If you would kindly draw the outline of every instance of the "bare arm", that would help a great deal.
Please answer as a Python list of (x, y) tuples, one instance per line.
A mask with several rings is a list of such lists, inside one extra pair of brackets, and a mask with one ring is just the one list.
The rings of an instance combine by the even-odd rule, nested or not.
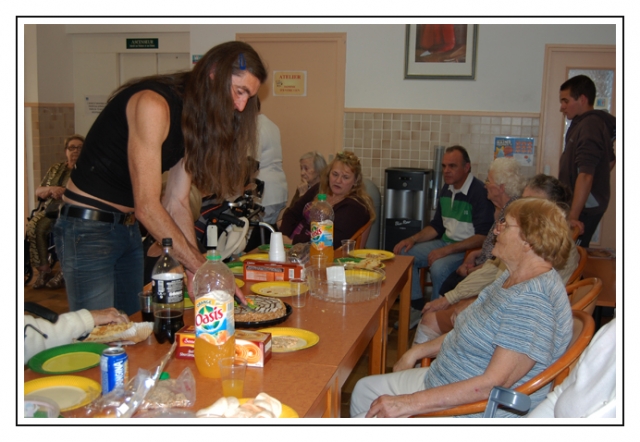
[(447, 334), (443, 334), (436, 339), (419, 344), (414, 345), (406, 352), (402, 356), (396, 363), (393, 368), (393, 372), (396, 372), (408, 369), (414, 368), (415, 364), (425, 357), (431, 358), (436, 357)]
[(495, 386), (511, 387), (514, 383), (523, 377), (534, 366), (535, 362), (524, 354), (502, 348), (497, 347), (486, 370), (483, 374), (466, 380), (418, 392), (408, 395), (390, 396), (384, 395), (374, 401), (365, 417), (403, 417), (451, 408), (460, 405), (488, 399), (491, 389)]
[(133, 189), (136, 218), (144, 225), (154, 238), (159, 239), (172, 237), (175, 256), (189, 272), (195, 272), (204, 259), (195, 246), (195, 242), (192, 223), (190, 237), (185, 236), (186, 228), (186, 218), (191, 219), (188, 203), (188, 196), (190, 185), (190, 178), (180, 162), (170, 172), (170, 183), (166, 185), (169, 193), (167, 205), (171, 213), (161, 204), (162, 179), (160, 174), (161, 166), (161, 147), (169, 132), (170, 114), (167, 102), (158, 93), (146, 90), (134, 94), (127, 105), (126, 112), (129, 130), (128, 160)]

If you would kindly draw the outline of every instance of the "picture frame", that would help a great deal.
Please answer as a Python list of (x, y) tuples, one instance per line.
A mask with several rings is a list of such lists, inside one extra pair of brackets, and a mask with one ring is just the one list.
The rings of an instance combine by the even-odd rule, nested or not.
[(406, 29), (404, 79), (441, 79), (464, 80), (475, 80), (477, 51), (478, 24), (407, 24)]

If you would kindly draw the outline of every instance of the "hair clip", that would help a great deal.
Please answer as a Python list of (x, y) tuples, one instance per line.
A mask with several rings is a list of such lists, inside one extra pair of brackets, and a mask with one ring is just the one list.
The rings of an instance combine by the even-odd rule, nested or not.
[(238, 57), (239, 69), (242, 70), (246, 70), (246, 61), (243, 53), (240, 53)]

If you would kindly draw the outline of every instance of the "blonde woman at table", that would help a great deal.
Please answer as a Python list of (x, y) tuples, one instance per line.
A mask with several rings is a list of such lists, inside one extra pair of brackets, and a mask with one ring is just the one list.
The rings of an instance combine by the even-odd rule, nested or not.
[[(393, 368), (394, 373), (365, 377), (357, 383), (352, 395), (351, 417), (405, 417), (440, 410), (487, 399), (492, 388), (496, 386), (515, 388), (543, 371), (564, 353), (571, 339), (573, 322), (568, 299), (560, 277), (553, 267), (562, 265), (569, 255), (571, 240), (565, 213), (554, 203), (540, 199), (525, 198), (512, 203), (495, 230), (497, 238), (493, 253), (505, 262), (507, 269), (500, 278), (481, 292), (478, 300), (460, 314), (452, 331), (436, 339), (413, 347), (403, 355)], [(541, 402), (548, 391), (547, 387), (531, 395), (532, 408)], [(413, 368), (423, 357), (437, 357), (429, 368)], [(506, 410), (499, 410), (497, 417), (520, 417)], [(482, 417), (481, 412), (467, 417)]]
[(334, 214), (334, 231), (333, 240), (334, 248), (341, 247), (341, 240), (351, 238), (363, 225), (376, 216), (371, 199), (367, 193), (363, 180), (362, 169), (358, 157), (352, 152), (345, 151), (338, 154), (322, 174), (320, 182), (307, 191), (294, 205), (285, 210), (280, 230), (283, 234), (283, 240), (285, 244), (296, 244), (310, 241), (310, 206), (320, 192), (327, 195), (327, 202), (333, 206)]

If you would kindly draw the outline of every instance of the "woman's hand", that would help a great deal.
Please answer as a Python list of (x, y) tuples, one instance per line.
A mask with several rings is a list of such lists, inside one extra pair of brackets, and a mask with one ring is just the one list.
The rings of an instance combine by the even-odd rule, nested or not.
[(405, 352), (399, 360), (394, 364), (393, 368), (393, 372), (397, 372), (405, 370), (414, 368), (418, 358), (412, 350), (415, 348), (413, 347), (406, 352)]
[(57, 186), (53, 186), (51, 187), (50, 188), (50, 196), (55, 199), (61, 199), (63, 194), (65, 190), (65, 187)]
[(449, 307), (450, 304), (446, 297), (443, 296), (435, 300), (427, 303), (426, 303), (422, 310), (423, 315), (428, 312), (433, 312), (443, 310)]
[(308, 190), (309, 186), (306, 180), (302, 180), (300, 184), (299, 182), (297, 189), (300, 197), (301, 196)]
[(120, 312), (114, 308), (109, 308), (105, 309), (99, 310), (94, 310), (90, 311), (96, 326), (101, 325), (112, 323), (128, 323), (129, 319), (127, 315)]
[(412, 415), (411, 406), (412, 404), (411, 395), (402, 395), (394, 396), (384, 395), (379, 397), (374, 401), (373, 401), (371, 406), (365, 417), (368, 418), (395, 418), (408, 417)]

